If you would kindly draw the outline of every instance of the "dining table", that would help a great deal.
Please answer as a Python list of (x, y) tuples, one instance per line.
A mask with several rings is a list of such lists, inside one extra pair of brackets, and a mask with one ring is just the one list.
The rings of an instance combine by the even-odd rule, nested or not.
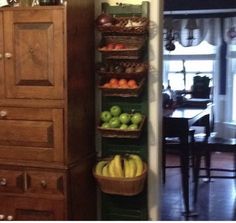
[(179, 107), (168, 109), (163, 109), (163, 137), (178, 137), (180, 141), (181, 147), (181, 152), (182, 166), (181, 171), (182, 190), (184, 206), (185, 210), (184, 215), (188, 217), (193, 216), (198, 214), (190, 208), (190, 199), (189, 195), (190, 191), (189, 176), (190, 167), (189, 162), (190, 149), (189, 140), (189, 131), (191, 127), (196, 125), (204, 127), (206, 136), (210, 136), (211, 126), (211, 120), (213, 104), (208, 102), (205, 106), (201, 106), (199, 107), (195, 106), (191, 107)]

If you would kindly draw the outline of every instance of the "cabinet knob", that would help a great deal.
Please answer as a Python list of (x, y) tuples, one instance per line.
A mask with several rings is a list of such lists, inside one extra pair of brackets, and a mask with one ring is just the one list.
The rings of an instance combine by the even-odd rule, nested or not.
[(5, 52), (5, 58), (9, 59), (12, 58), (12, 54), (7, 52), (6, 54)]
[(7, 111), (3, 110), (1, 111), (0, 112), (0, 117), (6, 117), (7, 115)]
[(0, 186), (6, 186), (7, 184), (7, 182), (6, 178), (1, 178), (0, 181)]
[(14, 220), (13, 219), (13, 216), (9, 215), (8, 217), (7, 215), (7, 220), (10, 221)]
[(0, 220), (4, 220), (5, 216), (2, 214), (0, 214)]
[(41, 181), (41, 186), (44, 188), (48, 187), (47, 186), (47, 182), (44, 180)]

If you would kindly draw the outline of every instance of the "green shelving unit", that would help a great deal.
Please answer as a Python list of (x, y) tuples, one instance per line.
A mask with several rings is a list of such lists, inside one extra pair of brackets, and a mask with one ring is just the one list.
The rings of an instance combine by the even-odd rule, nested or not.
[[(105, 194), (101, 192), (101, 220), (148, 220), (147, 193), (147, 185), (145, 185), (143, 190), (140, 194), (133, 196), (125, 196)], [(102, 137), (101, 144), (101, 153), (102, 157), (108, 157), (117, 154), (122, 154), (131, 153), (140, 155), (147, 164), (148, 152), (148, 131), (147, 120), (146, 121), (141, 132), (140, 137), (136, 138), (122, 138)], [(121, 97), (101, 96), (101, 110), (108, 110), (112, 105), (118, 105), (122, 108), (123, 112), (131, 113), (133, 111), (141, 112), (147, 119), (148, 112), (148, 74), (146, 78), (143, 91), (138, 97)], [(122, 16), (122, 17), (127, 16), (131, 17), (136, 16), (149, 18), (149, 2), (143, 1), (141, 5), (121, 4), (114, 6), (109, 5), (108, 3), (102, 3), (102, 11), (107, 14), (110, 14), (117, 17)], [(148, 50), (146, 46), (141, 59), (133, 60), (129, 60), (127, 61), (148, 63)], [(106, 60), (103, 56), (101, 62), (106, 63), (111, 63), (113, 59)], [(146, 39), (148, 44), (148, 33), (144, 33)], [(102, 38), (106, 34), (102, 33)], [(133, 34), (124, 34), (128, 36)], [(113, 34), (117, 36), (121, 34)]]

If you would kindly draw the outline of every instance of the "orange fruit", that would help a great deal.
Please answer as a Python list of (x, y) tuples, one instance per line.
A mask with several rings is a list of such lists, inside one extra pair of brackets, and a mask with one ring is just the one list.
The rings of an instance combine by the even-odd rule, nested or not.
[(114, 78), (111, 78), (109, 82), (111, 84), (118, 84), (118, 79)]
[(103, 87), (108, 88), (112, 87), (111, 86), (111, 84), (107, 82), (107, 83), (104, 84)]
[(128, 82), (128, 86), (131, 88), (134, 88), (132, 87), (137, 86), (137, 84), (136, 80), (132, 79), (131, 78)]
[(129, 88), (134, 89), (134, 88), (138, 88), (138, 86), (139, 85), (135, 84), (131, 86), (129, 86)]
[(123, 85), (119, 85), (119, 88), (129, 88), (128, 84), (126, 83), (121, 84)]
[(118, 83), (120, 87), (124, 85), (127, 85), (127, 80), (122, 78), (123, 79), (120, 79)]
[(111, 86), (109, 87), (114, 88), (119, 88), (119, 84), (117, 83), (113, 83), (109, 85)]

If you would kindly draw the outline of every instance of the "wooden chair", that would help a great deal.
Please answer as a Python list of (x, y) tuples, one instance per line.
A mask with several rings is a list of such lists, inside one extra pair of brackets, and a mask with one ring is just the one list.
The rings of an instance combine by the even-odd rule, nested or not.
[[(181, 154), (182, 152), (180, 138), (178, 135), (173, 135), (169, 133), (170, 134), (164, 134), (163, 138), (162, 155), (162, 182), (165, 183), (166, 181), (166, 169), (171, 168), (179, 168), (181, 169), (182, 165), (183, 161), (184, 163), (183, 157)], [(167, 165), (166, 162), (166, 157), (168, 153), (176, 154), (179, 156), (180, 164), (178, 165)], [(189, 131), (189, 146), (191, 147), (193, 142), (194, 142), (194, 134), (195, 130), (191, 129)], [(190, 152), (189, 157), (191, 162), (189, 163), (193, 164), (191, 152)], [(182, 170), (181, 170), (181, 174), (183, 174)], [(191, 149), (190, 147), (190, 149), (189, 151), (191, 151)]]
[[(211, 136), (201, 141), (195, 141), (194, 146), (194, 154), (195, 158), (194, 169), (194, 201), (196, 204), (197, 200), (198, 189), (199, 179), (202, 178), (208, 178), (210, 183), (210, 179), (214, 178), (229, 179), (236, 179), (236, 138), (230, 138), (228, 139), (222, 138), (215, 136)], [(233, 169), (221, 168), (212, 168), (211, 165), (211, 153), (213, 152), (228, 152), (233, 153), (234, 163), (234, 167)], [(206, 154), (207, 154), (209, 160), (208, 161), (208, 165), (205, 166), (205, 168), (201, 168), (201, 157)], [(234, 173), (233, 176), (218, 175), (213, 175), (212, 173), (213, 171), (222, 172), (230, 172)], [(205, 175), (201, 175), (200, 172), (201, 169), (205, 169), (208, 173)]]

